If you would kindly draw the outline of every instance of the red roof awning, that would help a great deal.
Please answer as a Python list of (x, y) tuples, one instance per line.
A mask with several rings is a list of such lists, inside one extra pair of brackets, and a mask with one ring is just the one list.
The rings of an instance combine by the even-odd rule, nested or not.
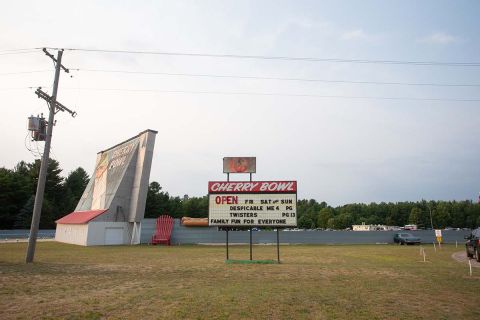
[(61, 224), (84, 224), (88, 222), (107, 211), (107, 209), (100, 209), (102, 210), (97, 210), (81, 211), (73, 212), (63, 217), (56, 221), (56, 223)]

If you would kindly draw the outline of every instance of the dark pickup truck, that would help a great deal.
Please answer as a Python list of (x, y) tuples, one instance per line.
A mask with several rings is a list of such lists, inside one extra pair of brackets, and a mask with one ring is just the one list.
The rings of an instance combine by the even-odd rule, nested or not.
[(394, 243), (397, 243), (401, 245), (415, 244), (419, 244), (421, 243), (421, 239), (418, 237), (413, 236), (412, 234), (408, 233), (400, 232), (402, 233), (396, 233), (394, 236)]
[(480, 262), (480, 228), (478, 228), (470, 232), (472, 233), (464, 238), (468, 241), (466, 241), (466, 251), (467, 257), (471, 258), (475, 258), (476, 261)]

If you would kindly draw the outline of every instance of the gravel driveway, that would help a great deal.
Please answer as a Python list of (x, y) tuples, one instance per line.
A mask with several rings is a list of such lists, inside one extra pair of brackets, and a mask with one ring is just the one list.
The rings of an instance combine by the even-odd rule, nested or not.
[[(468, 263), (468, 260), (465, 251), (460, 251), (452, 254), (452, 258), (459, 262), (464, 263)], [(480, 263), (473, 259), (471, 259), (471, 261), (472, 267), (476, 267), (480, 268)]]

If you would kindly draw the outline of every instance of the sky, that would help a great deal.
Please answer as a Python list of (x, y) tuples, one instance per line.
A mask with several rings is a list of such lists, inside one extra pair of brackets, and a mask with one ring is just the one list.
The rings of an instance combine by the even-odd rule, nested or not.
[[(21, 52), (7, 50), (42, 47), (65, 48), (62, 64), (72, 71), (61, 74), (57, 101), (78, 112), (76, 119), (63, 112), (56, 114), (51, 156), (60, 162), (64, 175), (80, 166), (92, 174), (97, 153), (147, 129), (158, 130), (150, 179), (157, 182), (173, 196), (202, 196), (206, 194), (208, 181), (227, 179), (222, 172), (222, 158), (226, 156), (257, 156), (257, 171), (253, 180), (298, 180), (298, 198), (311, 198), (334, 205), (362, 202), (477, 199), (480, 189), (480, 78), (480, 21), (478, 17), (479, 1), (260, 1), (11, 1), (4, 3), (0, 13), (0, 90), (2, 116), (0, 120), (0, 167), (12, 168), (21, 160), (34, 161), (44, 144), (30, 141), (27, 130), (27, 116), (48, 113), (46, 103), (34, 94), (38, 85), (51, 95), (54, 73), (54, 64), (40, 49)], [(177, 53), (173, 54), (110, 53), (67, 49), (83, 49)], [(313, 58), (317, 60), (243, 58), (238, 56)], [(477, 64), (468, 66), (446, 65), (442, 62)], [(419, 65), (414, 61), (429, 61), (435, 64)], [(232, 180), (249, 179), (244, 175), (236, 175)], [(360, 60), (374, 63), (345, 62), (345, 60)], [(204, 55), (235, 55), (235, 58)], [(382, 63), (378, 61), (399, 61), (403, 63)]]

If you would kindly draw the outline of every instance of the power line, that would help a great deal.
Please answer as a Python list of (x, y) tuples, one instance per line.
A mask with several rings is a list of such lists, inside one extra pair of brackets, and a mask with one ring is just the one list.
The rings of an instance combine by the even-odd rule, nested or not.
[(7, 51), (0, 51), (0, 55), (10, 55), (25, 54), (34, 53), (38, 52), (38, 49), (28, 49), (24, 50), (20, 50), (14, 51), (13, 50)]
[(70, 70), (91, 72), (110, 73), (136, 74), (151, 75), (177, 76), (190, 77), (228, 78), (242, 79), (265, 80), (291, 81), (304, 82), (312, 82), (333, 83), (356, 84), (388, 85), (418, 86), (430, 86), (453, 87), (480, 87), (480, 84), (456, 84), (452, 83), (448, 84), (436, 83), (421, 83), (399, 82), (364, 81), (340, 80), (312, 79), (314, 78), (287, 78), (277, 77), (255, 76), (224, 75), (214, 74), (203, 74), (181, 73), (151, 72), (120, 70), (92, 69), (77, 68)]
[(43, 48), (37, 47), (35, 48), (26, 48), (10, 49), (6, 49), (0, 50), (0, 53), (9, 52), (26, 51), (39, 50)]
[[(326, 98), (361, 100), (388, 100), (411, 101), (427, 101), (450, 102), (480, 102), (480, 98), (427, 98), (405, 97), (372, 96), (354, 96), (332, 95), (302, 94), (279, 93), (267, 92), (252, 92), (206, 91), (182, 90), (169, 90), (147, 89), (110, 88), (100, 88), (78, 87), (65, 87), (64, 90), (104, 91), (109, 91), (133, 93), (155, 93), (188, 94), (200, 94), (223, 95), (241, 95), (264, 96), (274, 96), (297, 97)], [(0, 90), (17, 90), (38, 88), (37, 86), (28, 87), (0, 88)]]
[(0, 56), (9, 55), (27, 54), (31, 53), (35, 53), (38, 51), (23, 51), (21, 52), (14, 52), (0, 53)]
[[(467, 62), (445, 61), (432, 61), (386, 60), (362, 59), (321, 58), (311, 57), (270, 56), (258, 55), (221, 54), (194, 53), (178, 52), (156, 51), (126, 50), (93, 49), (79, 48), (64, 48), (64, 50), (72, 51), (105, 53), (128, 54), (158, 55), (173, 56), (199, 57), (220, 58), (252, 59), (269, 60), (301, 61), (312, 62), (352, 63), (367, 64), (378, 64), (401, 65), (430, 66), (472, 67), (480, 67), (480, 62)], [(59, 49), (50, 47), (47, 49)]]
[(184, 94), (205, 94), (228, 95), (241, 95), (264, 96), (276, 96), (299, 97), (326, 98), (351, 99), (380, 100), (392, 100), (415, 101), (427, 101), (450, 102), (480, 102), (480, 99), (473, 98), (469, 99), (457, 98), (426, 98), (404, 97), (373, 96), (354, 96), (332, 95), (301, 94), (280, 93), (258, 92), (245, 92), (211, 91), (178, 90), (168, 90), (146, 89), (136, 89), (114, 88), (95, 88), (82, 87), (78, 88), (65, 88), (63, 89), (76, 90), (98, 91), (133, 92), (131, 93), (140, 92), (163, 93)]
[[(126, 70), (93, 69), (75, 68), (69, 70), (88, 72), (111, 73), (133, 74), (150, 75), (175, 76), (188, 77), (226, 78), (239, 79), (264, 80), (288, 81), (305, 82), (337, 83), (344, 84), (357, 84), (380, 85), (390, 85), (413, 86), (427, 86), (450, 87), (480, 87), (480, 84), (452, 83), (425, 83), (403, 82), (364, 81), (346, 80), (333, 80), (309, 78), (289, 78), (279, 77), (257, 76), (224, 75), (214, 74), (177, 73), (157, 72), (150, 72)], [(31, 70), (33, 71), (10, 72), (0, 73), (0, 76), (15, 75), (37, 73), (49, 72), (52, 70)]]
[(27, 74), (36, 73), (49, 72), (52, 70), (33, 70), (31, 71), (26, 71), (16, 72), (12, 72), (0, 73), (0, 76), (9, 75)]
[(24, 90), (28, 89), (31, 90), (33, 88), (37, 88), (37, 86), (33, 87), (32, 86), (28, 87), (8, 87), (0, 88), (0, 91), (17, 90)]

